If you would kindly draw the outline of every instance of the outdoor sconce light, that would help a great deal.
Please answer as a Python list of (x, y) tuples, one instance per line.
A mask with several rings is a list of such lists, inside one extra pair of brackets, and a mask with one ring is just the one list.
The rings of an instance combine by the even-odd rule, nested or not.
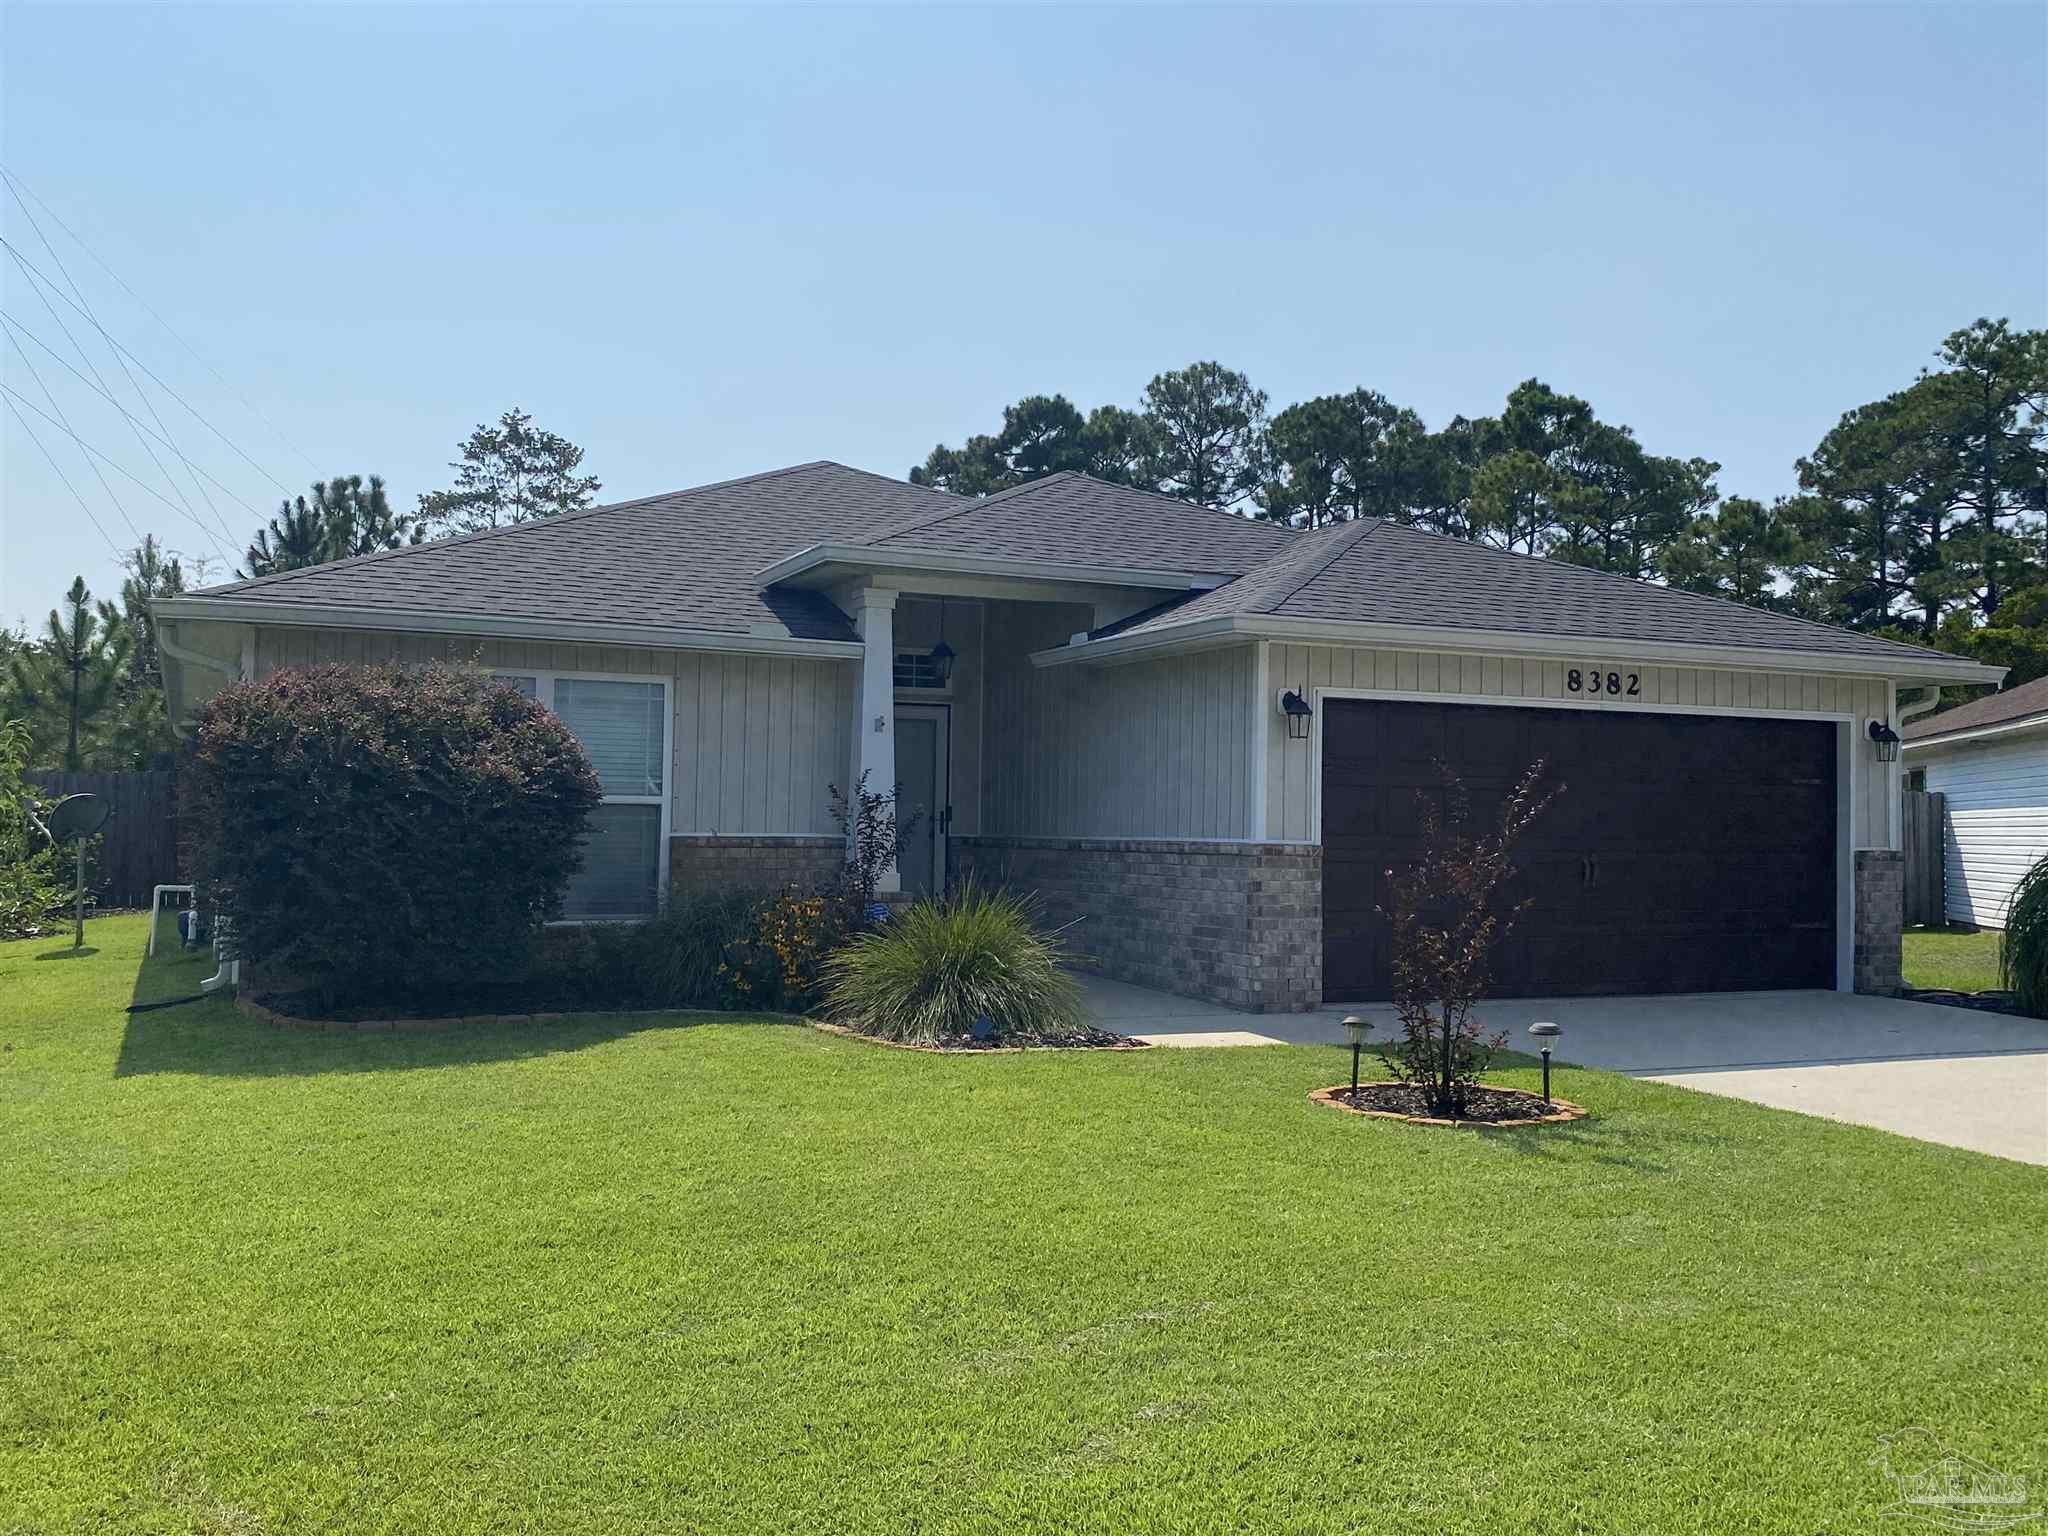
[(1349, 1037), (1352, 1054), (1351, 1089), (1352, 1098), (1355, 1103), (1359, 1089), (1360, 1058), (1366, 1037), (1372, 1027), (1369, 1021), (1355, 1015), (1349, 1015), (1342, 1020), (1342, 1025)]
[(1309, 736), (1313, 710), (1300, 690), (1285, 690), (1279, 696), (1279, 710), (1286, 720), (1288, 736), (1290, 740), (1306, 740)]
[(929, 658), (938, 686), (942, 688), (948, 685), (957, 654), (944, 638), (946, 604), (942, 597), (939, 625), (940, 637), (929, 653)]
[(1874, 719), (1868, 725), (1868, 735), (1873, 744), (1878, 762), (1888, 763), (1897, 761), (1900, 754), (1901, 739), (1897, 732), (1884, 722)]
[(1543, 1097), (1547, 1107), (1551, 1101), (1550, 1078), (1553, 1039), (1562, 1035), (1561, 1026), (1553, 1022), (1539, 1021), (1531, 1024), (1528, 1033), (1539, 1041), (1543, 1075)]

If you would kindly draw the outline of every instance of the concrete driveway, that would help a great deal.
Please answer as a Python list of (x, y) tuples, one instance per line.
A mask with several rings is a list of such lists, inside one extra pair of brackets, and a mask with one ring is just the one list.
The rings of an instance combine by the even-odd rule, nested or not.
[[(1883, 1129), (1916, 1138), (2048, 1166), (2048, 1024), (1929, 1004), (1813, 991), (1632, 998), (1491, 1000), (1478, 1011), (1484, 1024), (1507, 1031), (1512, 1049), (1528, 1049), (1527, 1024), (1548, 1018), (1564, 1026), (1556, 1059)], [(1342, 1043), (1341, 1017), (1349, 1010), (1374, 1021), (1373, 1040), (1386, 1040), (1394, 1026), (1394, 1011), (1385, 1003), (1301, 1014), (1253, 1015), (1098, 978), (1081, 978), (1091, 1008), (1105, 1028), (1170, 1045), (1251, 1045), (1265, 1043)]]

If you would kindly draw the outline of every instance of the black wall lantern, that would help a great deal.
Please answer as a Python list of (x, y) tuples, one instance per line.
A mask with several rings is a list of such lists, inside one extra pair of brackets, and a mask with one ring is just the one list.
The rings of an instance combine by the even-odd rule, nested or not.
[(928, 655), (933, 672), (937, 679), (937, 686), (942, 688), (948, 685), (957, 654), (944, 638), (945, 626), (945, 600), (941, 598), (940, 626), (940, 637)]
[(1873, 719), (1868, 725), (1868, 735), (1873, 744), (1877, 760), (1884, 763), (1896, 762), (1900, 756), (1901, 739), (1898, 733), (1882, 721)]
[(1286, 721), (1288, 736), (1291, 740), (1308, 740), (1313, 712), (1310, 704), (1299, 690), (1287, 690), (1280, 693), (1279, 708)]

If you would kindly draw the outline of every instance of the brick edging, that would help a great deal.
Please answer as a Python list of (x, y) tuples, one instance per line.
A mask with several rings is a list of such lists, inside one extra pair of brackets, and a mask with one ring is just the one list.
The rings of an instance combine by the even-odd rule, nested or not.
[(1584, 1118), (1590, 1113), (1584, 1107), (1552, 1097), (1552, 1114), (1509, 1120), (1485, 1121), (1459, 1120), (1440, 1117), (1406, 1115), (1397, 1111), (1361, 1109), (1343, 1101), (1337, 1096), (1348, 1094), (1351, 1086), (1348, 1082), (1312, 1092), (1307, 1096), (1311, 1102), (1354, 1115), (1393, 1120), (1409, 1124), (1478, 1130), (1509, 1129), (1541, 1125), (1567, 1123)]
[(1065, 1051), (1128, 1051), (1154, 1049), (1153, 1042), (1126, 1038), (1123, 1044), (1117, 1046), (1085, 1045), (993, 1046), (968, 1049), (889, 1040), (823, 1020), (805, 1020), (811, 1028), (819, 1032), (858, 1041), (880, 1047), (957, 1057)]

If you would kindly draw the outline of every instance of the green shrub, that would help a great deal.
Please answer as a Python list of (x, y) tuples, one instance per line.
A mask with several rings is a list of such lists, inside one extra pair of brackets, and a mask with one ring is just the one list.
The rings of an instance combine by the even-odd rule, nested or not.
[(232, 921), (240, 949), (260, 968), (296, 978), (324, 1005), (454, 1002), (524, 977), (539, 924), (556, 911), (579, 860), (586, 818), (602, 797), (597, 777), (576, 738), (544, 707), (473, 669), (437, 664), (424, 667), (329, 665), (282, 671), (216, 694), (198, 721), (191, 775), (199, 876)]
[(988, 1018), (996, 1036), (1076, 1037), (1088, 1029), (1077, 986), (1059, 967), (1064, 952), (1056, 940), (1037, 932), (1029, 906), (1008, 892), (983, 890), (969, 884), (948, 900), (914, 904), (880, 929), (861, 934), (827, 957), (823, 969), (825, 998), (832, 1019), (862, 1032), (901, 1042), (926, 1043), (971, 1035), (979, 1018)]
[(22, 721), (0, 721), (0, 939), (30, 938), (53, 932), (63, 927), (65, 902), (70, 894), (73, 868), (69, 849), (56, 848), (30, 818), (46, 818), (49, 802), (25, 781), (24, 770), (30, 750), (30, 733)]
[(2018, 883), (2008, 905), (1999, 953), (2001, 984), (2013, 992), (2018, 1006), (2035, 1017), (2048, 1016), (2048, 856), (2035, 863)]
[(719, 1008), (754, 1005), (734, 985), (725, 967), (735, 946), (751, 940), (766, 897), (743, 889), (674, 896), (658, 916), (644, 923), (597, 923), (557, 927), (547, 932), (529, 991), (553, 1008)]

